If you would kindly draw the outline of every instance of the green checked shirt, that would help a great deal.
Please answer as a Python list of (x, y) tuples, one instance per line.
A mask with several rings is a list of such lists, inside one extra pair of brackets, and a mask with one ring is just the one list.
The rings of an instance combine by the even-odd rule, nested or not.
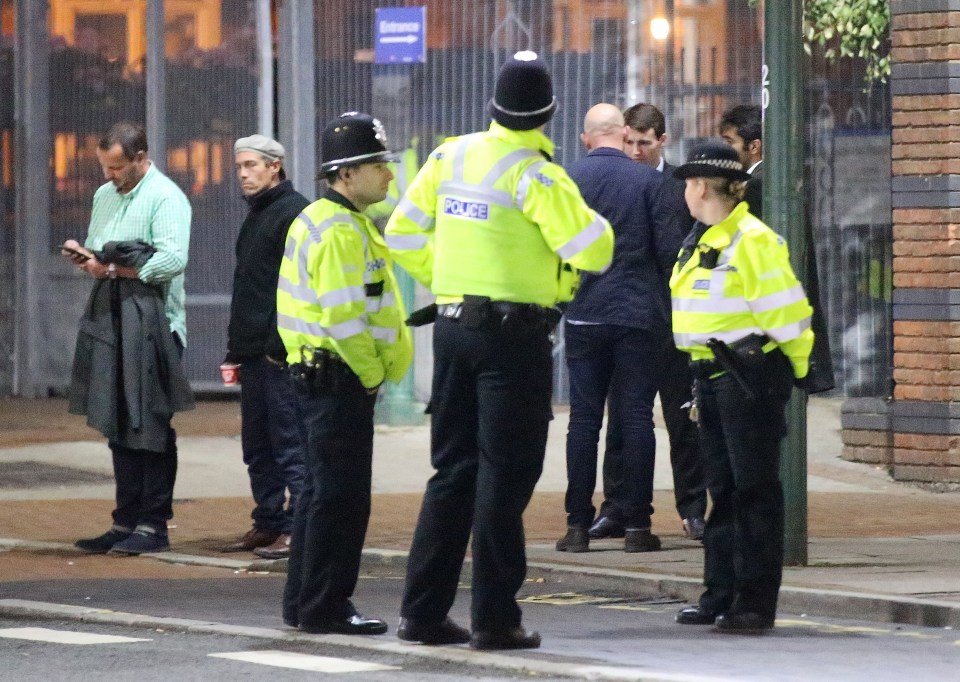
[(192, 210), (188, 199), (175, 183), (162, 173), (151, 163), (147, 173), (129, 193), (121, 195), (111, 181), (98, 188), (93, 199), (92, 213), (87, 237), (84, 244), (90, 250), (101, 250), (107, 242), (116, 241), (141, 240), (154, 246), (158, 251), (138, 270), (139, 279), (147, 283), (163, 285), (166, 291), (165, 311), (171, 328), (186, 346), (186, 321), (184, 279), (183, 273), (187, 264)]

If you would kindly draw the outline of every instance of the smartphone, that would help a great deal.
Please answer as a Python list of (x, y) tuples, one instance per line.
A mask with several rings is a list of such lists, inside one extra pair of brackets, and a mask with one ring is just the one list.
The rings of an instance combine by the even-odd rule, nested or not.
[(68, 253), (72, 257), (79, 258), (82, 263), (90, 259), (89, 255), (76, 249), (62, 245), (60, 247), (61, 251)]

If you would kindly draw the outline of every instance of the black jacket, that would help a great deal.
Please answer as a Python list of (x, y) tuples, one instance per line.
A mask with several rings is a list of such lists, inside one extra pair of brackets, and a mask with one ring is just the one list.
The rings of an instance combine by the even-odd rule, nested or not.
[(566, 311), (568, 320), (618, 325), (664, 331), (669, 329), (669, 295), (666, 284), (677, 255), (682, 237), (676, 224), (675, 211), (669, 203), (671, 197), (663, 191), (663, 176), (654, 169), (634, 161), (621, 151), (610, 148), (597, 148), (568, 167), (568, 173), (578, 186), (587, 204), (610, 221), (615, 235), (613, 260), (608, 270), (601, 274), (583, 273), (580, 288)]
[[(165, 292), (162, 286), (148, 284), (136, 279), (96, 280), (80, 324), (71, 379), (69, 412), (87, 416), (87, 424), (100, 432), (111, 441), (129, 448), (160, 452), (167, 451), (170, 420), (174, 412), (193, 409), (193, 398), (165, 312)], [(147, 261), (156, 249), (141, 241), (109, 242), (97, 256), (103, 262), (137, 267)]]
[(277, 281), (288, 229), (297, 216), (309, 203), (305, 197), (295, 190), (289, 180), (283, 180), (278, 185), (246, 199), (251, 209), (241, 227), (236, 246), (236, 260), (228, 335), (228, 352), (225, 361), (236, 362), (263, 357), (269, 348), (280, 344), (276, 321)]

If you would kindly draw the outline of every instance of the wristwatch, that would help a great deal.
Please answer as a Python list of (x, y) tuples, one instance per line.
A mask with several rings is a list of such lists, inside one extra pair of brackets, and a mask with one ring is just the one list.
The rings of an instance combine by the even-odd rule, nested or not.
[(117, 279), (117, 269), (116, 264), (111, 262), (107, 266), (108, 277), (111, 279)]

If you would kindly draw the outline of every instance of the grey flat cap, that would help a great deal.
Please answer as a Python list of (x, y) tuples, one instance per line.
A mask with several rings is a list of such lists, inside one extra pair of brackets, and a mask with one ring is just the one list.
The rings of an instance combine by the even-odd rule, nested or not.
[(255, 134), (250, 136), (241, 138), (237, 140), (234, 146), (235, 153), (249, 151), (259, 153), (273, 160), (282, 160), (285, 156), (285, 149), (280, 143), (266, 136), (258, 134)]

